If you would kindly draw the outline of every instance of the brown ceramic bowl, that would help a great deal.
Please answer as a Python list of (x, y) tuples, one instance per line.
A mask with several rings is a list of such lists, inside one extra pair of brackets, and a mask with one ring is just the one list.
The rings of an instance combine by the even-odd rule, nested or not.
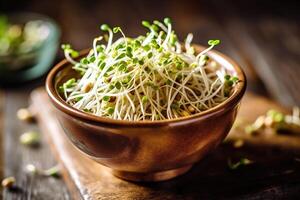
[[(97, 162), (110, 168), (113, 174), (124, 179), (134, 181), (155, 181), (166, 180), (175, 177), (188, 171), (194, 163), (202, 159), (207, 153), (216, 148), (229, 132), (236, 117), (240, 102), (246, 88), (246, 78), (241, 68), (232, 60), (226, 56), (216, 51), (209, 51), (209, 56), (215, 60), (228, 70), (233, 75), (238, 76), (240, 82), (236, 85), (232, 94), (228, 99), (217, 106), (201, 113), (186, 117), (169, 120), (153, 121), (139, 121), (135, 122), (122, 120), (114, 120), (109, 118), (99, 117), (76, 109), (67, 104), (59, 94), (58, 88), (62, 83), (71, 78), (78, 75), (71, 67), (70, 63), (65, 60), (62, 61), (51, 70), (46, 81), (46, 88), (51, 101), (58, 110), (57, 115), (68, 137), (74, 145), (86, 155)], [(196, 46), (199, 51), (204, 48), (200, 46)], [(87, 50), (80, 55), (86, 55)]]

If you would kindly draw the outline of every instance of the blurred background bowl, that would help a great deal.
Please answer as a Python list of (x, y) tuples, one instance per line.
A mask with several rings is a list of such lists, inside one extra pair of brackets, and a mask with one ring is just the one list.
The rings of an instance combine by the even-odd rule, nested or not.
[(59, 43), (60, 32), (59, 28), (55, 22), (51, 19), (43, 15), (38, 14), (34, 13), (26, 13), (22, 13), (10, 14), (6, 16), (9, 24), (15, 25), (13, 24), (23, 25), (31, 21), (40, 21), (47, 29), (45, 34), (47, 34), (46, 38), (43, 40), (39, 46), (33, 49), (23, 53), (17, 55), (13, 55), (9, 54), (0, 56), (0, 83), (4, 84), (17, 83), (23, 82), (35, 79), (45, 74), (49, 70), (52, 65), (55, 58)]

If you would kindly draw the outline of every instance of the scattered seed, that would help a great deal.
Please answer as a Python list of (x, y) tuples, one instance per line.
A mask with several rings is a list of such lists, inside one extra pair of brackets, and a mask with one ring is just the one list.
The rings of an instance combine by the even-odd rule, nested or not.
[(248, 165), (254, 162), (246, 158), (241, 158), (238, 162), (234, 163), (230, 160), (232, 159), (228, 159), (228, 163), (227, 163), (229, 168), (232, 170), (234, 170), (240, 167), (241, 166), (246, 165)]
[(109, 102), (113, 102), (117, 99), (116, 98), (115, 96), (111, 96)]
[(244, 141), (240, 139), (236, 140), (233, 144), (233, 145), (235, 148), (239, 148), (243, 146), (244, 145)]
[(49, 177), (59, 177), (60, 175), (60, 167), (57, 165), (48, 169), (45, 170), (37, 168), (36, 166), (32, 164), (30, 164), (26, 165), (26, 169), (25, 167), (27, 173), (33, 175), (39, 175)]
[(20, 143), (24, 145), (31, 146), (37, 146), (40, 142), (40, 137), (38, 133), (33, 131), (31, 131), (23, 133), (20, 137)]
[(93, 85), (94, 84), (90, 82), (86, 84), (82, 87), (81, 91), (86, 93), (90, 91), (92, 89)]
[(264, 115), (260, 116), (256, 119), (254, 123), (246, 127), (245, 130), (248, 133), (257, 133), (263, 131), (265, 132), (263, 133), (269, 133), (273, 134), (280, 133), (280, 131), (283, 131), (293, 133), (299, 133), (300, 131), (300, 120), (299, 115), (297, 109), (293, 111), (292, 115), (282, 113), (278, 111), (271, 109)]
[(33, 175), (38, 173), (38, 170), (35, 165), (31, 164), (27, 164), (29, 165), (26, 165), (26, 170), (28, 173)]
[(251, 125), (249, 125), (245, 127), (245, 132), (248, 134), (254, 134), (252, 133), (256, 132), (255, 128)]
[(8, 188), (8, 189), (13, 187), (15, 185), (16, 179), (15, 178), (11, 176), (11, 177), (4, 178), (2, 181), (2, 185), (4, 188)]
[(188, 106), (188, 108), (189, 112), (194, 113), (195, 113), (195, 109), (191, 106)]
[(210, 65), (211, 67), (216, 68), (218, 66), (217, 63), (218, 62), (212, 61), (211, 60)]
[(57, 165), (55, 166), (43, 171), (43, 174), (46, 176), (59, 177), (60, 175), (60, 169), (59, 165)]
[(191, 115), (186, 111), (182, 110), (184, 111), (181, 111), (180, 115), (181, 113), (181, 117), (182, 116), (186, 117)]
[(17, 116), (19, 120), (23, 121), (30, 122), (34, 121), (34, 117), (33, 114), (29, 111), (30, 110), (26, 108), (22, 108), (17, 111)]

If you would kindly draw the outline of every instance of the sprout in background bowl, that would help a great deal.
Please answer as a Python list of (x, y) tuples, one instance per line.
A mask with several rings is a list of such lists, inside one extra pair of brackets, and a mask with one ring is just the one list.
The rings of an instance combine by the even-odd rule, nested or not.
[(60, 32), (59, 28), (54, 21), (46, 16), (35, 13), (25, 12), (16, 13), (0, 17), (0, 84), (4, 86), (10, 86), (37, 78), (46, 73), (52, 65), (54, 59), (56, 54), (59, 42)]
[(35, 20), (27, 22), (24, 24), (19, 24), (9, 23), (8, 19), (4, 16), (0, 16), (0, 67), (5, 68), (9, 70), (17, 70), (35, 63), (36, 53), (45, 41), (49, 34), (49, 29), (42, 20)]
[[(100, 29), (108, 34), (94, 39), (93, 46), (88, 55), (79, 60), (73, 59), (79, 55), (77, 51), (73, 50), (69, 44), (62, 45), (67, 59), (73, 65), (73, 69), (77, 71), (83, 76), (79, 79), (72, 78), (60, 86), (60, 91), (67, 103), (76, 108), (95, 115), (121, 120), (139, 121), (146, 120), (161, 120), (185, 117), (211, 108), (226, 100), (230, 94), (232, 88), (238, 82), (238, 78), (230, 76), (225, 69), (209, 57), (207, 53), (215, 46), (219, 44), (220, 40), (208, 40), (209, 47), (200, 52), (196, 52), (195, 48), (191, 45), (193, 35), (189, 33), (184, 43), (180, 43), (177, 36), (172, 28), (172, 24), (170, 18), (165, 18), (163, 22), (157, 21), (149, 22), (144, 20), (141, 24), (149, 30), (147, 34), (132, 38), (126, 37), (120, 27), (111, 28), (104, 23)], [(118, 33), (121, 37), (113, 41), (114, 35)], [(101, 43), (105, 39), (107, 44)]]

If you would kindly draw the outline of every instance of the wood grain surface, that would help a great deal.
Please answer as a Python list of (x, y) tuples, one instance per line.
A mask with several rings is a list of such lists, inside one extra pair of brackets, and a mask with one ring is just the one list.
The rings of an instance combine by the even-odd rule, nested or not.
[[(42, 136), (41, 146), (40, 144), (38, 148), (32, 148), (20, 144), (19, 139), (20, 135), (27, 131), (35, 131), (40, 132), (36, 124), (25, 123), (19, 120), (16, 115), (18, 109), (23, 108), (28, 106), (28, 99), (25, 95), (31, 88), (26, 89), (23, 88), (19, 89), (15, 89), (5, 92), (5, 102), (3, 112), (4, 116), (5, 116), (2, 122), (4, 127), (3, 128), (5, 134), (3, 139), (4, 149), (4, 166), (5, 164), (4, 176), (14, 176), (17, 182), (15, 190), (3, 190), (3, 198), (6, 199), (54, 199), (53, 198), (61, 200), (70, 199), (65, 183), (61, 179), (53, 178), (48, 178), (40, 176), (33, 176), (26, 173), (25, 167), (29, 164), (33, 164), (42, 169), (47, 169), (53, 166), (57, 163), (52, 154), (47, 143)], [(46, 184), (50, 187), (45, 187)]]
[[(279, 1), (273, 0), (253, 0), (249, 1), (229, 0), (203, 0), (165, 1), (157, 0), (145, 1), (135, 0), (131, 1), (77, 0), (57, 0), (45, 1), (29, 0), (25, 1), (13, 0), (1, 0), (0, 5), (0, 13), (21, 12), (27, 11), (45, 14), (54, 19), (60, 27), (62, 35), (61, 42), (71, 44), (77, 49), (89, 48), (93, 38), (101, 33), (98, 28), (100, 24), (105, 23), (115, 26), (122, 26), (127, 36), (135, 36), (145, 31), (140, 25), (141, 20), (161, 19), (167, 16), (172, 18), (180, 39), (184, 38), (188, 32), (194, 32), (194, 43), (206, 44), (208, 39), (219, 38), (223, 41), (216, 49), (235, 59), (245, 71), (248, 78), (248, 90), (274, 99), (287, 106), (299, 105), (300, 96), (300, 86), (299, 55), (300, 27), (299, 2), (294, 0)], [(33, 83), (32, 82), (14, 86), (13, 88), (1, 85), (0, 110), (2, 141), (2, 155), (0, 159), (4, 162), (1, 166), (4, 176), (13, 175), (17, 177), (17, 183), (23, 189), (16, 192), (3, 190), (2, 195), (4, 199), (71, 199), (70, 195), (63, 181), (59, 179), (46, 179), (28, 176), (24, 172), (23, 166), (31, 162), (46, 168), (56, 164), (46, 142), (38, 149), (32, 150), (19, 145), (19, 135), (27, 130), (33, 129), (38, 130), (37, 125), (32, 124), (28, 125), (18, 121), (15, 116), (18, 108), (28, 106), (28, 97), (32, 89), (45, 83), (43, 78)], [(241, 180), (236, 182), (233, 188), (223, 186), (225, 176), (215, 177), (195, 170), (191, 174), (207, 180), (187, 182), (192, 178), (183, 178), (183, 182), (174, 182), (150, 186), (153, 190), (144, 189), (146, 195), (150, 198), (159, 199), (161, 192), (167, 198), (175, 197), (166, 195), (169, 189), (179, 197), (183, 197), (187, 194), (196, 193), (194, 197), (199, 197), (198, 193), (202, 191), (202, 197), (220, 197), (224, 194), (236, 193), (237, 183), (242, 188), (238, 199), (256, 199), (261, 196), (266, 197), (292, 197), (300, 188), (299, 184), (294, 184), (293, 173), (286, 175), (282, 178), (277, 174), (274, 179), (269, 179), (255, 184), (252, 188)], [(294, 156), (294, 150), (289, 148), (293, 141), (286, 141), (284, 137), (281, 141), (286, 142), (287, 152), (283, 152), (287, 159)], [(281, 172), (290, 165), (294, 166), (294, 161), (283, 161), (282, 167), (276, 162), (274, 168)], [(263, 158), (276, 155), (277, 151), (272, 148), (262, 149)], [(266, 162), (264, 166), (264, 171), (260, 171), (263, 178), (267, 169), (274, 164)], [(60, 61), (63, 57), (62, 51), (58, 51), (56, 62)], [(201, 164), (200, 169), (211, 168), (211, 164)], [(261, 148), (252, 148), (246, 150), (248, 154)], [(216, 186), (216, 191), (204, 184)], [(183, 184), (192, 185), (191, 188), (183, 187)], [(121, 187), (125, 190), (128, 185), (124, 183)], [(265, 137), (265, 142), (273, 141)], [(246, 175), (241, 172), (243, 176), (239, 179), (244, 179)], [(213, 162), (210, 157), (206, 163)], [(253, 109), (257, 109), (254, 103)], [(220, 183), (215, 184), (214, 180)], [(246, 180), (250, 180), (247, 175)], [(129, 191), (130, 195), (134, 195)]]
[[(239, 149), (235, 149), (229, 144), (222, 144), (217, 150), (195, 165), (190, 172), (178, 178), (172, 180), (159, 183), (133, 183), (121, 180), (115, 177), (109, 173), (109, 169), (91, 160), (76, 149), (67, 139), (56, 117), (56, 111), (50, 102), (46, 93), (43, 89), (38, 89), (32, 93), (31, 99), (33, 107), (36, 108), (38, 121), (42, 131), (46, 135), (51, 146), (58, 160), (64, 167), (64, 178), (69, 187), (74, 198), (93, 199), (178, 199), (221, 198), (252, 198), (256, 197), (265, 198), (291, 198), (300, 196), (300, 162), (297, 160), (300, 155), (300, 136), (273, 135), (266, 137), (263, 135), (251, 140), (243, 136), (246, 133), (236, 132), (232, 132), (229, 136), (229, 140), (235, 138), (241, 138), (247, 143), (244, 147)], [(251, 123), (258, 116), (265, 113), (268, 109), (273, 108), (284, 111), (284, 109), (273, 102), (264, 98), (249, 94), (243, 100), (238, 118)], [(246, 157), (255, 163), (233, 171), (228, 168), (227, 163), (228, 159), (238, 159)], [(289, 191), (281, 190), (287, 187)], [(41, 103), (44, 107), (40, 107)]]
[[(4, 128), (3, 130), (4, 113), (4, 92), (2, 91), (0, 91), (0, 148), (3, 149), (3, 134), (4, 136), (3, 132)], [(0, 177), (3, 178), (4, 165), (3, 162), (3, 156), (0, 156)]]

